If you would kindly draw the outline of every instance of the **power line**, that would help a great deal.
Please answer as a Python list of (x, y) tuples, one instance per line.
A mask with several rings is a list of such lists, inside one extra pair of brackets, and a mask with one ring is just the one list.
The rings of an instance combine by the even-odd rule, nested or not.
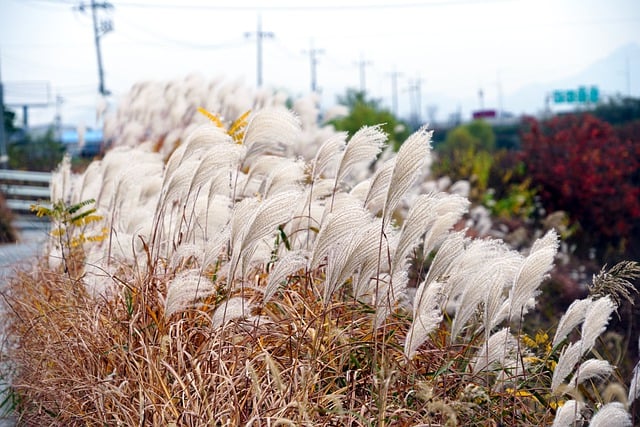
[(502, 3), (512, 2), (518, 0), (436, 0), (434, 1), (427, 1), (407, 3), (389, 3), (385, 4), (381, 3), (359, 4), (323, 5), (289, 5), (285, 6), (279, 5), (242, 6), (234, 5), (224, 5), (168, 3), (162, 3), (118, 2), (119, 7), (170, 9), (188, 9), (207, 10), (230, 11), (307, 11), (312, 12), (316, 11), (357, 10), (392, 9), (423, 8), (475, 4)]

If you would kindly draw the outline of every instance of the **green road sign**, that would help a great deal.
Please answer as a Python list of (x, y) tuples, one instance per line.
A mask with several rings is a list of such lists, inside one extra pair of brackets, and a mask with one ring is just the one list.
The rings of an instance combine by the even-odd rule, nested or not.
[(553, 102), (557, 104), (566, 103), (578, 103), (582, 104), (589, 103), (597, 103), (599, 100), (599, 90), (597, 86), (585, 87), (587, 86), (581, 86), (576, 90), (554, 90), (552, 94), (553, 96)]

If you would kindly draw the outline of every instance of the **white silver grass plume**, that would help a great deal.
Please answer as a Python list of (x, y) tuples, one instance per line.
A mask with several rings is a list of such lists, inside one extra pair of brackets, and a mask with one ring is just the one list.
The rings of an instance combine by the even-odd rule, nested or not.
[(553, 373), (551, 387), (552, 392), (557, 392), (559, 387), (567, 376), (571, 373), (583, 354), (581, 342), (577, 342), (571, 343), (563, 349), (558, 359), (558, 361)]
[(557, 233), (553, 230), (549, 230), (545, 236), (537, 240), (534, 243), (529, 254), (523, 262), (521, 267), (514, 280), (509, 298), (510, 306), (510, 316), (511, 320), (518, 319), (523, 315), (527, 313), (530, 308), (530, 301), (536, 297), (539, 292), (538, 288), (545, 277), (552, 267), (554, 259), (558, 246), (558, 238)]
[(338, 290), (356, 271), (359, 267), (368, 261), (372, 263), (377, 259), (378, 251), (377, 245), (373, 244), (379, 235), (380, 231), (380, 223), (372, 218), (367, 222), (366, 216), (359, 227), (351, 230), (347, 235), (344, 241), (331, 247), (328, 252), (327, 260), (326, 275), (324, 287), (324, 302), (328, 303), (332, 294)]
[(561, 317), (555, 333), (552, 345), (554, 347), (561, 343), (573, 329), (583, 322), (588, 308), (592, 303), (592, 297), (586, 297), (588, 298), (573, 301), (566, 311), (564, 315)]
[(387, 136), (382, 130), (380, 126), (364, 126), (352, 136), (343, 152), (338, 168), (335, 180), (335, 187), (337, 187), (338, 183), (344, 180), (351, 171), (353, 167), (364, 162), (370, 162), (374, 160), (376, 156), (380, 153), (383, 145), (387, 141)]
[(351, 203), (332, 213), (327, 216), (316, 238), (316, 241), (313, 249), (310, 266), (313, 269), (319, 266), (331, 246), (341, 242), (345, 242), (345, 235), (362, 224), (362, 221), (369, 216), (368, 211), (358, 204)]
[(60, 201), (69, 202), (72, 190), (71, 185), (71, 157), (66, 153), (61, 162), (56, 169), (52, 172), (51, 177), (50, 195), (51, 201), (55, 203)]
[(401, 146), (396, 157), (395, 164), (390, 182), (388, 188), (383, 211), (383, 222), (387, 223), (390, 219), (393, 212), (404, 195), (421, 173), (424, 166), (429, 159), (428, 158), (431, 148), (431, 137), (433, 132), (427, 130), (426, 126), (421, 128), (410, 136)]
[(283, 154), (286, 148), (300, 138), (300, 123), (297, 117), (289, 110), (279, 107), (275, 107), (258, 111), (251, 118), (246, 128), (243, 143), (247, 148), (247, 153), (243, 165), (249, 165), (258, 157), (264, 154)]
[[(365, 296), (372, 296), (375, 286), (376, 274), (378, 270), (385, 271), (389, 269), (385, 257), (381, 260), (378, 259), (379, 252), (381, 220), (377, 217), (370, 226), (377, 231), (367, 233), (362, 241), (358, 250), (366, 252), (361, 258), (363, 262), (359, 267), (358, 273), (353, 282), (353, 293), (355, 299), (359, 299)], [(386, 229), (385, 232), (391, 239), (393, 233), (392, 229)], [(387, 247), (385, 244), (382, 251), (386, 251)]]
[(408, 274), (406, 270), (394, 272), (392, 275), (386, 274), (380, 274), (376, 276), (377, 283), (376, 286), (376, 298), (374, 302), (376, 310), (376, 315), (374, 323), (374, 328), (378, 328), (383, 326), (385, 320), (397, 306), (400, 299), (405, 294), (408, 281)]
[(595, 413), (590, 422), (589, 427), (632, 427), (632, 422), (630, 414), (625, 409), (623, 404), (619, 402), (612, 402), (603, 406)]
[(471, 240), (465, 236), (465, 230), (449, 233), (436, 253), (424, 282), (429, 283), (433, 281), (441, 281), (446, 280), (451, 268), (452, 263), (463, 253), (464, 253), (465, 247)]
[(457, 302), (456, 310), (451, 327), (451, 338), (459, 336), (467, 322), (478, 310), (483, 302), (485, 307), (484, 315), (486, 316), (484, 325), (487, 329), (485, 333), (488, 339), (491, 330), (500, 320), (500, 309), (503, 300), (502, 291), (508, 280), (512, 279), (521, 258), (516, 255), (512, 255), (501, 242), (490, 240), (481, 240), (482, 257), (485, 261), (485, 267), (478, 269), (471, 277), (470, 282), (464, 289)]
[(419, 239), (433, 223), (436, 218), (434, 211), (434, 206), (437, 200), (433, 194), (419, 196), (415, 201), (403, 223), (400, 234), (400, 237), (393, 256), (392, 264), (394, 271), (403, 268), (410, 251), (419, 244)]
[(195, 244), (184, 243), (179, 246), (171, 256), (169, 263), (169, 267), (174, 271), (184, 263), (191, 261), (195, 261), (197, 265), (201, 265), (205, 254), (205, 249), (201, 246), (203, 245)]
[(484, 298), (484, 302), (483, 325), (485, 329), (485, 334), (489, 335), (493, 328), (505, 319), (508, 315), (508, 306), (505, 306), (506, 297), (504, 294), (504, 289), (511, 284), (522, 262), (522, 256), (517, 252), (508, 249), (505, 243), (496, 241), (496, 246), (495, 261), (493, 265), (495, 272), (494, 280), (490, 284)]
[(303, 250), (294, 250), (286, 253), (277, 260), (273, 265), (268, 277), (264, 293), (263, 301), (264, 303), (268, 302), (277, 291), (281, 284), (286, 281), (288, 277), (307, 267), (309, 254)]
[(416, 293), (413, 314), (413, 320), (405, 340), (404, 351), (405, 356), (410, 359), (414, 356), (417, 350), (427, 339), (430, 333), (439, 326), (443, 318), (443, 311), (442, 305), (444, 300), (444, 296), (442, 292), (443, 283), (437, 282), (433, 282), (428, 285), (423, 281), (418, 288)]
[(586, 312), (584, 321), (582, 326), (581, 339), (583, 347), (583, 354), (592, 349), (595, 344), (596, 340), (606, 329), (611, 315), (616, 308), (616, 306), (609, 296), (605, 296), (594, 301), (589, 307)]
[(161, 206), (166, 206), (175, 201), (185, 201), (189, 193), (194, 174), (197, 169), (199, 162), (197, 159), (193, 159), (184, 162), (174, 171), (169, 179), (167, 179), (165, 174), (165, 184), (163, 184), (163, 193), (160, 200)]
[(275, 195), (262, 201), (255, 210), (255, 214), (246, 223), (243, 228), (240, 239), (234, 239), (233, 243), (231, 261), (231, 266), (234, 270), (242, 258), (245, 262), (250, 260), (246, 258), (245, 250), (250, 253), (253, 246), (262, 239), (275, 232), (278, 226), (289, 221), (293, 213), (291, 209), (298, 201), (301, 195), (300, 191), (289, 191), (281, 193)]
[(213, 149), (208, 150), (200, 161), (194, 174), (190, 186), (190, 190), (198, 189), (206, 183), (211, 182), (219, 173), (229, 174), (229, 170), (236, 170), (242, 158), (244, 157), (246, 150), (244, 146), (230, 142), (227, 144), (216, 144)]
[(632, 374), (631, 383), (630, 381), (628, 396), (628, 404), (631, 405), (640, 395), (640, 362), (638, 362), (634, 368)]
[(165, 172), (165, 177), (170, 177), (181, 164), (187, 160), (194, 158), (199, 159), (204, 152), (210, 150), (212, 146), (218, 144), (233, 143), (232, 138), (222, 129), (210, 124), (199, 126), (188, 135), (184, 143), (177, 149), (174, 152), (167, 162), (167, 166)]
[(507, 362), (512, 359), (517, 347), (517, 341), (511, 334), (508, 328), (504, 328), (493, 334), (482, 346), (480, 350), (470, 363), (473, 373), (478, 373), (491, 368), (495, 365), (504, 366), (508, 364)]
[(434, 208), (434, 220), (431, 226), (425, 235), (423, 243), (423, 251), (425, 254), (429, 253), (436, 247), (442, 243), (446, 236), (448, 231), (458, 222), (467, 211), (470, 203), (467, 199), (456, 195), (448, 195), (440, 194), (437, 198)]
[(219, 328), (228, 322), (237, 319), (248, 318), (253, 307), (247, 299), (240, 297), (232, 297), (219, 305), (214, 312), (212, 316), (212, 328)]
[(346, 144), (347, 132), (339, 132), (328, 139), (319, 147), (312, 164), (313, 164), (311, 176), (314, 181), (332, 167), (336, 167), (338, 157), (345, 148)]
[(177, 274), (167, 285), (167, 293), (165, 301), (165, 317), (169, 317), (174, 313), (189, 307), (196, 303), (198, 299), (208, 296), (215, 291), (213, 284), (210, 279), (201, 275), (199, 270), (190, 270)]
[(281, 165), (282, 166), (271, 171), (264, 183), (263, 195), (267, 198), (277, 193), (300, 188), (300, 184), (305, 179), (304, 170), (304, 163), (299, 160), (295, 161), (291, 160)]
[(581, 363), (576, 373), (571, 380), (568, 385), (571, 390), (589, 379), (603, 379), (608, 376), (613, 372), (614, 368), (608, 361), (599, 359), (589, 359)]
[(370, 182), (367, 194), (364, 200), (364, 204), (372, 214), (376, 215), (383, 209), (387, 194), (391, 181), (396, 163), (396, 156), (383, 163), (383, 164), (375, 173)]
[(584, 404), (575, 400), (568, 400), (560, 407), (558, 409), (552, 425), (552, 427), (572, 427), (581, 424), (575, 424), (583, 419), (582, 412)]

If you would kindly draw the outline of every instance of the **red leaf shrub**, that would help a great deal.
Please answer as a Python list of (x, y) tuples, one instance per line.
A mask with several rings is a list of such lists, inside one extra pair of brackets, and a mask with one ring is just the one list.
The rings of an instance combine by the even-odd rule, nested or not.
[(545, 122), (539, 122), (534, 119), (528, 119), (528, 130), (522, 135), (522, 155), (533, 184), (538, 187), (543, 206), (549, 211), (563, 210), (569, 213), (572, 219), (578, 221), (590, 240), (601, 249), (613, 245), (619, 248), (629, 242), (640, 230), (640, 126), (632, 123), (619, 130), (591, 115), (561, 115)]

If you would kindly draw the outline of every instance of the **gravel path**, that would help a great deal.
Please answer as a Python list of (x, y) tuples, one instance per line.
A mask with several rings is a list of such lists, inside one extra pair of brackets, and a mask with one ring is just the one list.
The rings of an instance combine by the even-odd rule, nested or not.
[[(47, 223), (27, 218), (22, 219), (20, 218), (13, 224), (22, 231), (20, 231), (19, 241), (14, 244), (4, 244), (0, 245), (0, 290), (2, 290), (6, 284), (9, 277), (14, 274), (17, 269), (21, 269), (28, 268), (34, 264), (47, 239), (48, 227)], [(4, 351), (5, 336), (3, 328), (4, 323), (2, 310), (0, 308), (0, 352)], [(11, 427), (15, 425), (15, 421), (10, 417), (2, 417), (2, 408), (0, 408), (0, 427)], [(5, 400), (5, 394), (3, 393), (6, 384), (0, 375), (0, 404)], [(1, 372), (3, 367), (0, 367)]]

